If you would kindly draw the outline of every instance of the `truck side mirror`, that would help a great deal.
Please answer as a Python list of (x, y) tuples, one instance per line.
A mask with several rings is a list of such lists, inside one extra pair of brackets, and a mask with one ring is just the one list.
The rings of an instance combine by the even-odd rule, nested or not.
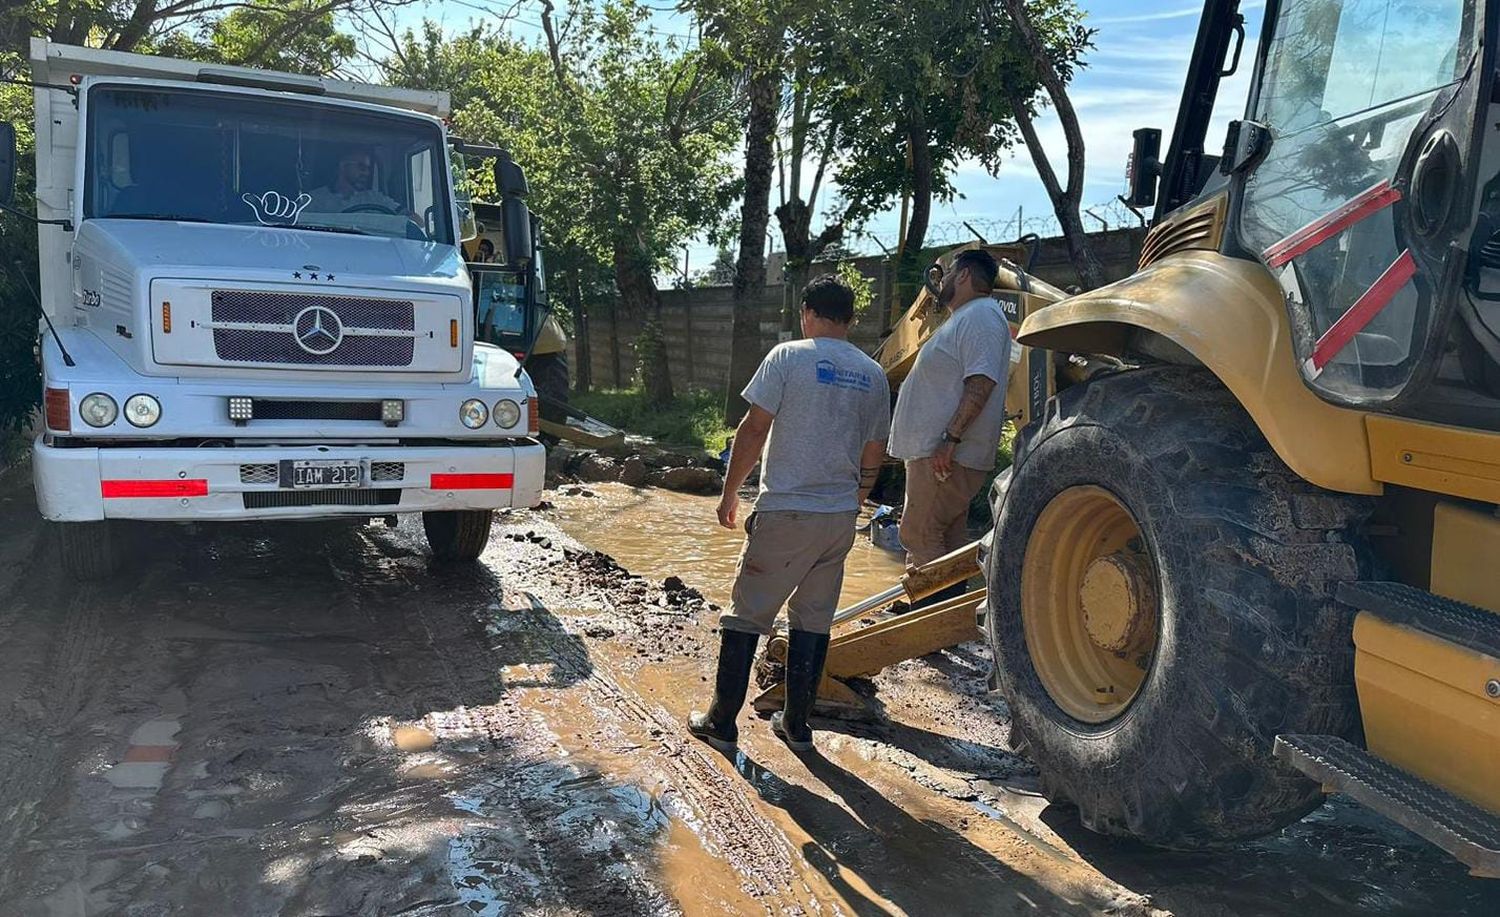
[(533, 242), (530, 212), (524, 202), (519, 197), (507, 196), (501, 204), (507, 264), (518, 265), (531, 261), (533, 252)]
[(13, 125), (8, 122), (0, 122), (0, 206), (9, 206), (13, 202), (17, 172), (16, 134)]
[(1154, 206), (1156, 200), (1158, 183), (1162, 169), (1159, 157), (1162, 134), (1161, 129), (1141, 128), (1133, 132), (1133, 149), (1127, 169), (1129, 191), (1127, 200), (1130, 205), (1136, 207)]
[(503, 155), (497, 158), (494, 168), (495, 185), (503, 197), (519, 196), (524, 197), (530, 192), (522, 167), (507, 156)]

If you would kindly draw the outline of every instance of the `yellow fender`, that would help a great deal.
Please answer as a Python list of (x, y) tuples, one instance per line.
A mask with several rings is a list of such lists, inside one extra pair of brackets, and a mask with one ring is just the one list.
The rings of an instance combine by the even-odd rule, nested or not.
[(1021, 343), (1062, 353), (1124, 355), (1127, 348), (1149, 347), (1154, 355), (1178, 362), (1199, 362), (1219, 378), (1247, 410), (1278, 455), (1297, 474), (1319, 487), (1347, 493), (1380, 494), (1383, 486), (1373, 478), (1364, 412), (1337, 407), (1319, 399), (1304, 383), (1296, 367), (1283, 291), (1269, 272), (1257, 262), (1227, 257), (1217, 252), (1200, 250), (1171, 253), (1123, 280), (1040, 309), (1026, 318), (1017, 337)]

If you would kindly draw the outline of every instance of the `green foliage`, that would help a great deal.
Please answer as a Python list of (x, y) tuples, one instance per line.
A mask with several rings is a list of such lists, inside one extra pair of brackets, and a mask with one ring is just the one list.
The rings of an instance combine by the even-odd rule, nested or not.
[[(421, 33), (409, 33), (386, 66), (387, 80), (398, 86), (447, 89), (453, 95), (455, 134), (502, 145), (525, 167), (532, 192), (527, 204), (543, 218), (551, 291), (566, 290), (565, 300), (573, 309), (586, 302), (594, 310), (617, 294), (622, 311), (650, 316), (659, 308), (653, 275), (671, 264), (683, 242), (718, 226), (732, 195), (733, 171), (728, 158), (738, 136), (733, 85), (698, 52), (648, 38), (643, 31), (650, 12), (636, 3), (624, 0), (574, 11), (556, 46), (524, 44), (482, 27), (448, 40), (436, 24), (426, 23)], [(654, 392), (665, 397), (671, 387), (660, 362), (650, 363)]]
[(733, 431), (722, 424), (722, 394), (700, 389), (680, 393), (672, 405), (664, 409), (651, 406), (642, 390), (637, 389), (605, 390), (573, 396), (572, 406), (631, 433), (647, 436), (661, 443), (682, 447), (700, 448), (716, 454), (722, 451)]
[[(34, 406), (39, 402), (41, 385), (34, 349), (37, 336), (38, 312), (31, 290), (39, 289), (37, 271), (37, 227), (14, 215), (0, 214), (0, 431), (19, 431), (24, 427)], [(35, 182), (32, 92), (25, 87), (0, 83), (0, 120), (11, 122), (17, 130), (18, 176), (14, 206), (24, 212), (32, 212)], [(0, 51), (0, 72), (15, 72), (23, 64), (19, 55)]]
[(151, 43), (149, 50), (153, 53), (214, 63), (247, 64), (278, 71), (320, 75), (331, 73), (356, 53), (355, 37), (337, 31), (333, 11), (327, 3), (316, 0), (258, 0), (256, 5), (234, 9), (222, 17), (198, 24), (192, 32), (185, 26), (171, 31)]
[[(1014, 119), (1014, 104), (1030, 106), (1039, 89), (1034, 62), (1023, 52), (1000, 0), (952, 0), (922, 5), (883, 0), (828, 0), (809, 40), (821, 51), (816, 65), (824, 72), (841, 75), (830, 115), (847, 126), (840, 140), (846, 151), (835, 175), (850, 219), (855, 223), (879, 212), (911, 186), (907, 137), (914, 123), (922, 125), (933, 164), (932, 194), (946, 202), (957, 194), (950, 178), (960, 159), (975, 157), (994, 173), (1020, 138)], [(1079, 25), (1081, 15), (1072, 0), (1029, 0), (1026, 7), (1063, 78), (1070, 78), (1091, 35)]]
[(856, 321), (864, 318), (874, 299), (875, 282), (860, 272), (853, 261), (844, 261), (837, 264), (835, 274), (855, 292), (854, 311)]

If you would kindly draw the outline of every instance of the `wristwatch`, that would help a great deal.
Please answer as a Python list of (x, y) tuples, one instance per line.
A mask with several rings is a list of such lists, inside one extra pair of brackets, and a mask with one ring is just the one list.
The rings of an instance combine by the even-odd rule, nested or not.
[(941, 437), (941, 442), (946, 443), (958, 444), (962, 441), (961, 437), (955, 436), (945, 428)]

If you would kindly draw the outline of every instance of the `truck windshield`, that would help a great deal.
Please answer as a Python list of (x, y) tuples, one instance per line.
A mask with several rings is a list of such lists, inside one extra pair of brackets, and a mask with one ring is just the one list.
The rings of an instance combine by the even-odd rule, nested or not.
[(446, 177), (446, 153), (440, 129), (423, 120), (332, 105), (214, 91), (126, 88), (104, 85), (89, 94), (84, 216), (192, 221), (372, 235), (453, 244), (452, 216)]

